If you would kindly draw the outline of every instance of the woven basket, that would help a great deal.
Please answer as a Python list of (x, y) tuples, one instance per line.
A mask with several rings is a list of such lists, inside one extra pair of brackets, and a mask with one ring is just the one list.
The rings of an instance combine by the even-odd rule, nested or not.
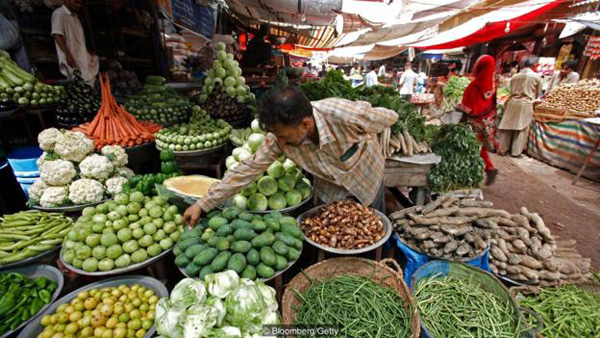
[(412, 314), (411, 325), (411, 338), (417, 338), (420, 334), (419, 318), (413, 297), (404, 281), (401, 268), (394, 259), (385, 259), (380, 262), (370, 260), (362, 258), (350, 257), (328, 259), (311, 266), (307, 269), (295, 276), (286, 287), (282, 299), (282, 311), (283, 323), (288, 325), (293, 323), (296, 314), (294, 308), (300, 306), (301, 302), (295, 295), (294, 290), (300, 293), (305, 293), (311, 284), (310, 278), (318, 280), (323, 280), (342, 275), (350, 275), (366, 277), (372, 277), (372, 280), (381, 285), (392, 288), (402, 298), (404, 308), (408, 309), (408, 313)]

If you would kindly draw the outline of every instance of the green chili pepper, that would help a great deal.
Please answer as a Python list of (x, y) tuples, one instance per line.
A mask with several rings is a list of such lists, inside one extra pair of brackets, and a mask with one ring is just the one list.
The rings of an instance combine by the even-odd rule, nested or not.
[(38, 293), (40, 299), (46, 304), (50, 302), (51, 298), (51, 293), (47, 290), (39, 290)]

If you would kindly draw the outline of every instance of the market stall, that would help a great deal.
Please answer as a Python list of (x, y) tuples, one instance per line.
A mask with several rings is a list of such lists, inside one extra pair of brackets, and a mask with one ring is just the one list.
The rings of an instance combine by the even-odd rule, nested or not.
[(589, 156), (589, 162), (582, 174), (583, 176), (596, 181), (600, 179), (600, 173), (597, 168), (600, 160), (599, 154), (593, 150), (597, 147), (597, 141), (600, 137), (600, 129), (594, 119), (600, 107), (600, 95), (597, 80), (585, 80), (576, 85), (560, 87), (551, 92), (536, 109), (534, 116), (535, 121), (530, 129), (527, 154), (552, 165), (576, 173), (580, 170)]

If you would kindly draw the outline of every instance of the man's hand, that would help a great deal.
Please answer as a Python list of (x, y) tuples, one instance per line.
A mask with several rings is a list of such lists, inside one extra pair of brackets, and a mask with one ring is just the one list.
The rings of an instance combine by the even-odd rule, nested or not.
[(69, 53), (66, 56), (66, 61), (69, 66), (74, 69), (78, 68), (77, 67), (77, 65), (73, 56)]
[(183, 225), (187, 225), (191, 228), (195, 226), (202, 213), (202, 210), (199, 205), (195, 204), (194, 204), (185, 210), (182, 221)]

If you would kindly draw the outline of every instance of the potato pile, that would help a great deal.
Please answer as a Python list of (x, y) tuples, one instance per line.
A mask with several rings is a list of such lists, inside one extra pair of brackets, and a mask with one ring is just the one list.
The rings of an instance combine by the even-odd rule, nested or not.
[(354, 201), (350, 200), (342, 200), (325, 206), (315, 213), (307, 216), (302, 222), (301, 228), (306, 237), (317, 243), (334, 248), (341, 249), (350, 250), (363, 248), (374, 244), (380, 240), (385, 234), (382, 220), (373, 210)]
[(550, 93), (544, 100), (540, 106), (540, 108), (547, 108), (594, 116), (596, 112), (600, 109), (600, 80), (594, 79), (585, 79), (574, 85), (566, 85), (555, 88)]
[(491, 202), (460, 200), (447, 194), (423, 207), (419, 206), (399, 211), (390, 215), (396, 234), (411, 248), (434, 257), (454, 261), (460, 261), (481, 255), (490, 245), (490, 239), (498, 224), (492, 220), (510, 215), (504, 210), (491, 209)]
[(390, 215), (396, 233), (409, 247), (434, 257), (447, 260), (462, 260), (480, 255), (490, 245), (490, 265), (493, 273), (521, 282), (544, 285), (568, 282), (580, 282), (588, 279), (591, 260), (581, 257), (574, 249), (575, 241), (558, 241), (553, 237), (540, 216), (536, 213), (531, 213), (524, 206), (518, 214), (512, 215), (504, 210), (494, 209), (492, 202), (461, 199), (446, 194), (425, 206), (420, 206), (402, 210)]
[(509, 218), (498, 218), (498, 225), (497, 236), (492, 241), (490, 260), (491, 271), (497, 274), (521, 282), (546, 285), (561, 282), (579, 282), (588, 279), (585, 275), (589, 272), (591, 260), (582, 258), (573, 248), (575, 243), (571, 241), (562, 241), (560, 247), (544, 223), (543, 219), (536, 213), (531, 213), (524, 206), (518, 214), (513, 215)]

